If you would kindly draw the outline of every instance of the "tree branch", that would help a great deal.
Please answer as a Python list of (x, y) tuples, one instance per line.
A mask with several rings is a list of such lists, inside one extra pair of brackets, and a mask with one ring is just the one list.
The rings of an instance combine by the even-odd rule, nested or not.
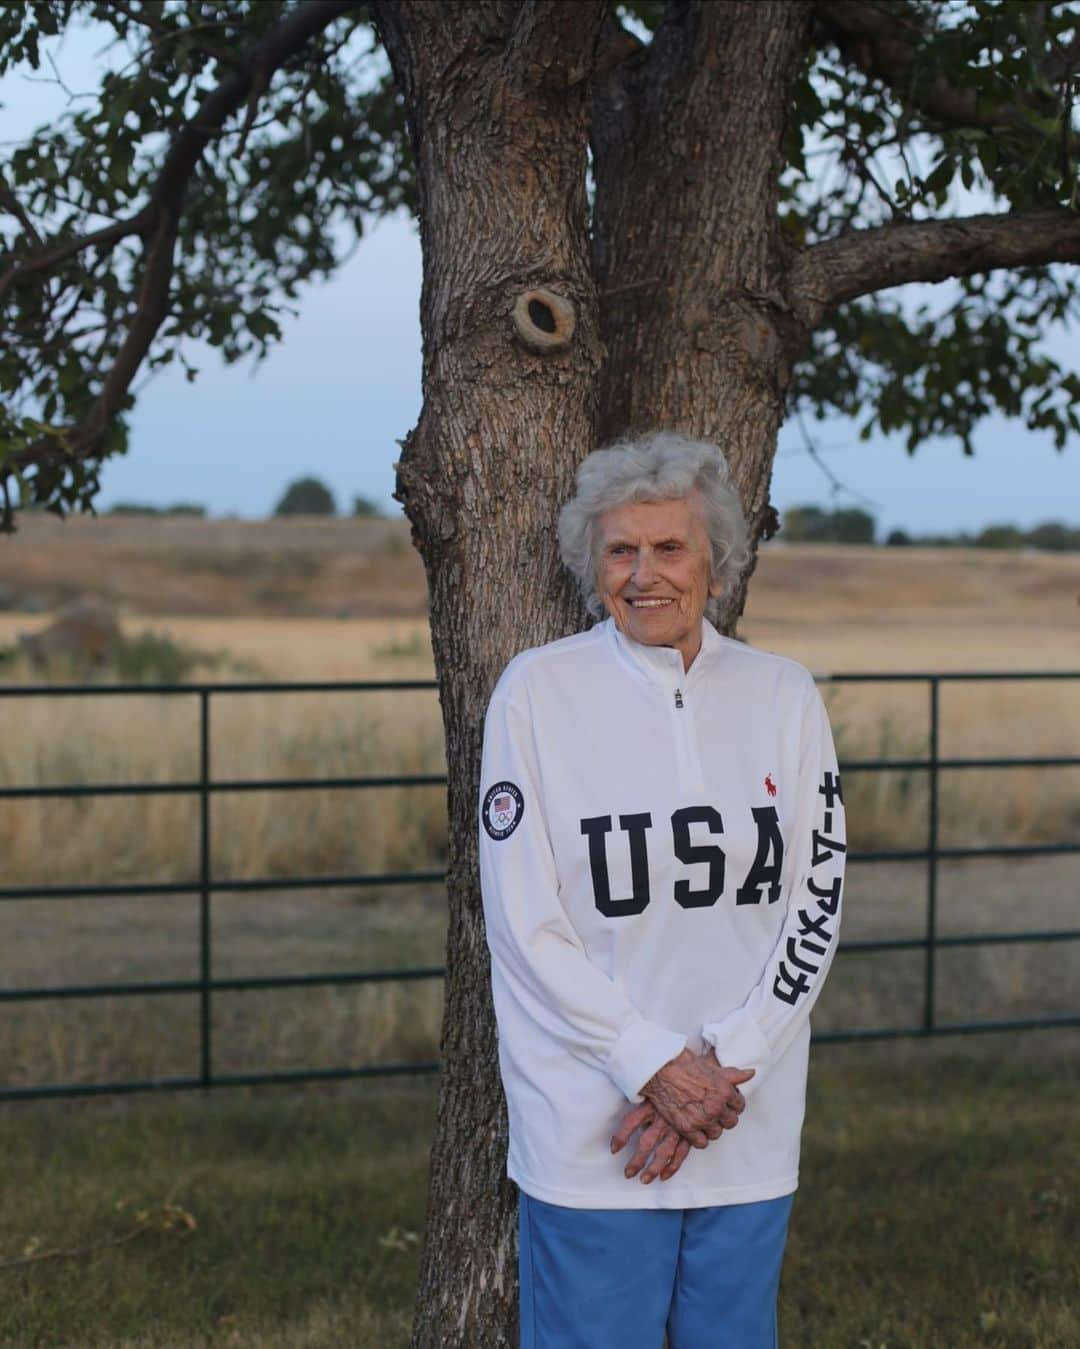
[(245, 104), (253, 90), (265, 90), (273, 73), (341, 15), (360, 7), (361, 0), (311, 0), (289, 11), (202, 101), (193, 116), (174, 136), (146, 205), (134, 217), (77, 239), (58, 242), (21, 263), (21, 271), (42, 270), (93, 244), (107, 244), (135, 232), (143, 238), (143, 269), (139, 284), (137, 305), (128, 333), (103, 381), (92, 411), (83, 425), (49, 433), (22, 450), (12, 453), (4, 462), (4, 469), (19, 471), (32, 466), (53, 468), (93, 454), (113, 418), (123, 405), (129, 387), (169, 310), (169, 293), (174, 267), (174, 251), (186, 188), (208, 143), (218, 135), (228, 118)]
[[(43, 241), (32, 220), (2, 176), (0, 174), (0, 206), (6, 207), (7, 211), (17, 220), (32, 243), (36, 246), (41, 247)], [(0, 296), (4, 287), (0, 282)]]
[(167, 38), (179, 30), (170, 28), (165, 24), (148, 9), (135, 9), (125, 0), (110, 0), (112, 8), (120, 12), (131, 22), (147, 29), (152, 34), (158, 37)]
[(90, 247), (110, 247), (125, 237), (142, 233), (149, 225), (153, 217), (151, 209), (146, 207), (134, 215), (98, 230), (69, 239), (58, 241), (42, 247), (39, 251), (12, 264), (0, 278), (0, 300), (14, 282), (23, 276), (40, 271), (47, 271), (69, 257)]
[[(884, 82), (903, 104), (941, 128), (972, 128), (988, 130), (1015, 122), (1022, 105), (1044, 117), (1058, 112), (1056, 102), (1048, 97), (1024, 96), (1016, 104), (981, 106), (976, 94), (956, 88), (943, 75), (922, 83), (918, 79), (920, 43), (925, 33), (920, 15), (908, 8), (886, 7), (868, 0), (814, 0), (814, 11), (819, 29), (838, 49), (843, 60), (867, 76)], [(1068, 56), (1061, 57), (1067, 69)]]
[(837, 305), (867, 293), (910, 282), (934, 282), (1004, 267), (1038, 266), (1054, 262), (1080, 262), (1080, 215), (1061, 208), (985, 215), (911, 223), (894, 223), (871, 229), (852, 232), (803, 250), (794, 260), (789, 277), (792, 307), (809, 329), (815, 327), (825, 313)]

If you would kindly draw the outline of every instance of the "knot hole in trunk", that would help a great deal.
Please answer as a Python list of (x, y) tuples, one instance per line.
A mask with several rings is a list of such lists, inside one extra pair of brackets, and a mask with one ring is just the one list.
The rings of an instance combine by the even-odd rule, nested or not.
[(524, 346), (534, 352), (544, 354), (565, 348), (571, 342), (576, 322), (574, 307), (565, 297), (545, 288), (533, 288), (522, 293), (515, 303), (512, 316), (516, 334)]

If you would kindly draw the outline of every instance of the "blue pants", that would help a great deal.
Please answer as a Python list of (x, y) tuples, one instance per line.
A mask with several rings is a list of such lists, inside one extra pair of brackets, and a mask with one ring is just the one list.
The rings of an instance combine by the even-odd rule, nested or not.
[(669, 1349), (777, 1349), (776, 1303), (792, 1195), (762, 1202), (701, 1208), (608, 1210), (567, 1208), (519, 1194), (521, 1349), (661, 1349), (666, 1331)]

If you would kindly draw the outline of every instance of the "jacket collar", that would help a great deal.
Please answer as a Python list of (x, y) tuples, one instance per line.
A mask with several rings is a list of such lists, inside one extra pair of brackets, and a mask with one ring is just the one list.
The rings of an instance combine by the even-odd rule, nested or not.
[(639, 675), (666, 688), (674, 688), (700, 676), (701, 670), (713, 663), (723, 649), (724, 639), (707, 619), (702, 619), (702, 639), (699, 651), (688, 671), (684, 671), (681, 653), (673, 647), (647, 645), (636, 641), (619, 630), (610, 615), (601, 626), (607, 630), (609, 638), (620, 660)]

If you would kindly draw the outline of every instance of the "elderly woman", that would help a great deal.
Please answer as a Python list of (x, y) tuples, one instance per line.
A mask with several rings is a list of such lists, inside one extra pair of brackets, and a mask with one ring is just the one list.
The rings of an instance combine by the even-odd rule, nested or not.
[(486, 715), (479, 859), (510, 1133), (508, 1173), (520, 1189), (521, 1345), (527, 1349), (660, 1349), (666, 1332), (670, 1349), (762, 1349), (776, 1344), (776, 1299), (790, 1207), (797, 1180), (809, 1043), (809, 1015), (836, 949), (845, 845), (843, 803), (827, 718), (812, 678), (800, 665), (720, 636), (706, 616), (746, 563), (746, 527), (723, 457), (715, 446), (661, 431), (588, 455), (558, 524), (561, 553), (600, 622), (588, 631), (517, 655), (500, 678)]

